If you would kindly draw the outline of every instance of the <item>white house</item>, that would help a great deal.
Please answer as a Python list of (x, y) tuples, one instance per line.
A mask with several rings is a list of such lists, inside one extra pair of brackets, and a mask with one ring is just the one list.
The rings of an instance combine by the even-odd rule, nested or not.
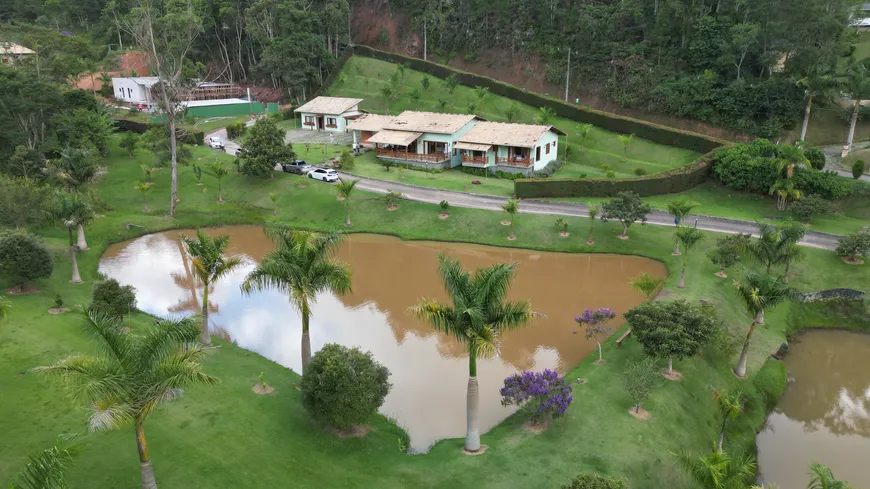
[(151, 91), (152, 86), (158, 83), (159, 77), (112, 77), (112, 84), (115, 98), (128, 103), (147, 106), (151, 106), (155, 104)]
[(303, 129), (332, 131), (337, 132), (345, 132), (348, 120), (352, 120), (362, 115), (358, 107), (363, 99), (319, 96), (293, 111), (300, 114)]
[(405, 111), (383, 126), (380, 131), (368, 138), (367, 143), (375, 145), (378, 158), (393, 160), (418, 166), (444, 168), (458, 166), (462, 163), (460, 154), (454, 146), (481, 119), (474, 115)]
[(17, 44), (9, 42), (4, 42), (0, 41), (0, 63), (5, 64), (12, 64), (17, 60), (31, 55), (35, 53), (33, 50)]
[(371, 113), (366, 113), (355, 119), (348, 122), (347, 126), (347, 130), (352, 132), (354, 137), (354, 143), (359, 143), (366, 147), (374, 147), (374, 143), (370, 143), (369, 140), (372, 136), (384, 129), (385, 126), (394, 122), (397, 116), (375, 114)]
[(566, 134), (553, 126), (480, 121), (460, 137), (454, 147), (461, 152), (461, 162), (463, 166), (485, 168), (529, 175), (544, 168), (558, 158), (558, 136)]

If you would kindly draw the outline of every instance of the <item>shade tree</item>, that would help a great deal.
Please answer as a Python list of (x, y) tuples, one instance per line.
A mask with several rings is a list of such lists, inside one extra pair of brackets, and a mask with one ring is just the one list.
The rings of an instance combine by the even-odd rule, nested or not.
[(647, 400), (652, 390), (661, 384), (662, 378), (655, 363), (655, 359), (651, 357), (644, 357), (646, 358), (631, 362), (627, 367), (623, 375), (623, 384), (626, 391), (631, 398), (633, 405), (632, 410), (640, 418), (642, 406)]
[(25, 284), (37, 279), (49, 277), (53, 270), (53, 260), (51, 252), (37, 237), (25, 231), (19, 230), (12, 230), (8, 231), (0, 231), (0, 274), (14, 289), (22, 290)]
[(839, 238), (836, 249), (836, 254), (848, 262), (855, 264), (863, 262), (859, 257), (870, 255), (870, 228), (866, 228), (859, 231)]
[(751, 235), (737, 234), (735, 235), (726, 235), (717, 239), (716, 248), (707, 254), (712, 263), (719, 266), (719, 271), (715, 274), (722, 278), (727, 278), (725, 270), (734, 266), (740, 261), (741, 253), (747, 248)]
[(587, 340), (594, 339), (598, 347), (599, 359), (595, 364), (600, 364), (604, 363), (599, 337), (606, 335), (609, 331), (606, 327), (607, 322), (616, 317), (615, 312), (608, 308), (600, 308), (595, 310), (587, 309), (580, 315), (574, 318), (578, 324), (585, 326), (586, 330), (585, 336)]
[(632, 334), (642, 346), (645, 353), (653, 357), (668, 359), (667, 375), (673, 376), (673, 358), (680, 360), (694, 356), (707, 344), (717, 325), (711, 311), (702, 309), (684, 299), (671, 301), (660, 301), (646, 302), (626, 312), (625, 317), (631, 328)]
[(564, 378), (550, 369), (546, 369), (542, 372), (525, 371), (511, 375), (504, 380), (504, 385), (499, 392), (502, 397), (501, 404), (505, 406), (515, 405), (530, 415), (530, 422), (537, 424), (542, 424), (564, 415), (573, 399), (571, 386), (567, 384)]
[(640, 221), (645, 224), (647, 220), (647, 216), (652, 210), (650, 205), (643, 202), (638, 194), (630, 191), (626, 191), (617, 193), (617, 197), (606, 202), (601, 207), (601, 220), (605, 221), (612, 219), (620, 221), (623, 226), (623, 233), (618, 236), (622, 239), (628, 239), (628, 228), (635, 222)]
[(292, 160), (296, 157), (291, 145), (286, 143), (284, 139), (284, 133), (271, 118), (264, 118), (259, 120), (249, 129), (247, 137), (242, 145), (243, 152), (239, 159), (242, 173), (249, 176), (264, 177), (273, 175), (275, 163)]

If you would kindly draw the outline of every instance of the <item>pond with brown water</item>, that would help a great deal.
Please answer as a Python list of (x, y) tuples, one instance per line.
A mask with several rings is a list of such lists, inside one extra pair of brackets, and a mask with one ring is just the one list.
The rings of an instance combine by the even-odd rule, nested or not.
[[(355, 234), (345, 237), (336, 257), (352, 266), (352, 293), (340, 298), (328, 292), (320, 295), (312, 309), (310, 332), (313, 353), (329, 342), (370, 350), (376, 359), (390, 369), (393, 387), (380, 412), (394, 418), (410, 434), (412, 450), (424, 451), (439, 439), (464, 436), (468, 365), (466, 348), (412, 316), (407, 310), (422, 297), (448, 300), (437, 273), (437, 256), (441, 251), (459, 259), (466, 268), (489, 266), (496, 263), (519, 263), (509, 298), (530, 300), (535, 310), (545, 315), (527, 327), (504, 334), (499, 357), (477, 362), (481, 396), (480, 429), (486, 431), (513, 412), (500, 404), (499, 390), (504, 378), (520, 370), (552, 368), (563, 373), (593, 351), (595, 344), (572, 319), (586, 308), (610, 307), (620, 315), (610, 325), (614, 331), (623, 323), (620, 314), (643, 301), (641, 294), (631, 290), (628, 282), (642, 272), (664, 278), (667, 269), (659, 262), (636, 256), (555, 253), (451, 243), (405, 241), (389, 236)], [(238, 285), (273, 247), (259, 226), (234, 226), (207, 230), (211, 234), (230, 235), (228, 254), (242, 257), (242, 265), (215, 285), (209, 294), (211, 326), (215, 333), (296, 371), (301, 371), (301, 318), (281, 293), (272, 290), (243, 297)], [(136, 288), (139, 309), (160, 316), (181, 316), (199, 311), (203, 286), (193, 277), (191, 265), (178, 236), (195, 234), (191, 229), (153, 234), (110, 246), (100, 260), (100, 272)]]
[(801, 334), (791, 342), (784, 360), (789, 373), (789, 384), (775, 409), (768, 417), (765, 428), (758, 436), (759, 470), (766, 484), (775, 484), (782, 489), (807, 487), (810, 478), (809, 467), (812, 462), (819, 462), (830, 467), (837, 479), (848, 481), (855, 488), (870, 488), (870, 387), (870, 335), (838, 330), (811, 330)]

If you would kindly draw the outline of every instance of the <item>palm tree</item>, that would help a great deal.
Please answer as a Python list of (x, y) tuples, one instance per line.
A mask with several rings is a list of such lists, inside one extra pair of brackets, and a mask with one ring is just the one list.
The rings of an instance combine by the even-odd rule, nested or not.
[(518, 201), (513, 199), (509, 199), (506, 203), (502, 205), (502, 209), (510, 215), (510, 233), (508, 239), (513, 240), (515, 239), (514, 228), (514, 224), (515, 216), (519, 210)]
[(629, 145), (633, 139), (634, 134), (629, 134), (631, 135), (618, 135), (618, 138), (622, 144), (624, 148), (624, 159), (627, 159), (627, 150)]
[(777, 263), (785, 265), (783, 280), (784, 283), (788, 283), (789, 268), (791, 263), (799, 261), (805, 256), (798, 244), (806, 233), (806, 227), (799, 222), (787, 221), (779, 227), (780, 240), (779, 245), (779, 255)]
[(454, 337), (459, 342), (467, 346), (469, 358), (469, 379), (467, 389), (467, 429), (464, 448), (471, 453), (480, 450), (480, 436), (478, 425), (479, 398), (477, 376), (477, 359), (493, 358), (499, 352), (499, 338), (504, 332), (524, 326), (537, 316), (528, 301), (509, 302), (505, 299), (516, 270), (516, 263), (510, 265), (500, 264), (485, 268), (479, 268), (472, 274), (462, 268), (458, 260), (452, 260), (442, 254), (439, 258), (438, 272), (452, 303), (446, 304), (430, 299), (422, 299), (411, 309), (417, 317), (429, 323), (438, 331)]
[(748, 273), (743, 283), (735, 281), (734, 285), (739, 298), (747, 311), (753, 319), (747, 333), (738, 363), (734, 370), (735, 375), (741, 378), (745, 376), (747, 359), (752, 335), (760, 317), (766, 309), (772, 308), (792, 296), (794, 292), (784, 285), (780, 279), (772, 276), (752, 273)]
[(644, 295), (646, 301), (649, 301), (654, 293), (661, 287), (664, 282), (664, 279), (653, 278), (646, 272), (641, 272), (638, 277), (630, 281), (630, 285), (631, 287)]
[(151, 212), (147, 204), (147, 193), (154, 188), (154, 184), (151, 182), (147, 182), (145, 183), (137, 183), (133, 188), (142, 195), (143, 199), (143, 211), (146, 213)]
[[(53, 167), (56, 178), (66, 186), (68, 191), (75, 193), (80, 193), (86, 185), (93, 182), (96, 177), (98, 169), (93, 151), (87, 149), (77, 148), (67, 148), (61, 152), (61, 157), (57, 161)], [(77, 230), (78, 243), (79, 249), (85, 250), (88, 249), (83, 228), (87, 223), (81, 223)]]
[(225, 276), (242, 263), (239, 257), (225, 257), (224, 254), (229, 243), (229, 236), (223, 235), (211, 238), (201, 230), (196, 229), (196, 240), (191, 239), (184, 235), (179, 236), (187, 252), (190, 256), (194, 274), (203, 284), (203, 295), (201, 321), (200, 342), (204, 345), (210, 345), (208, 297), (209, 289), (221, 278)]
[(677, 286), (679, 288), (685, 288), (685, 274), (687, 266), (688, 255), (692, 248), (693, 248), (703, 239), (703, 235), (699, 229), (692, 227), (680, 226), (675, 233), (675, 237), (679, 244), (682, 244), (684, 252), (680, 280)]
[(481, 112), (484, 110), (484, 102), (486, 97), (489, 92), (489, 88), (482, 86), (475, 86), (474, 90), (477, 102), (477, 106), (480, 108)]
[(218, 203), (223, 204), (224, 202), (222, 198), (221, 181), (228, 173), (228, 171), (221, 161), (215, 161), (211, 166), (212, 175), (213, 174), (217, 181), (218, 197)]
[(680, 464), (689, 475), (704, 489), (742, 489), (748, 486), (752, 481), (756, 471), (756, 463), (754, 458), (750, 455), (740, 458), (732, 457), (722, 450), (715, 450), (710, 454), (704, 455), (683, 451), (676, 454)]
[(545, 125), (551, 125), (555, 117), (554, 111), (549, 107), (540, 107), (538, 114), (535, 119), (538, 124)]
[(343, 199), (346, 210), (346, 221), (345, 226), (352, 226), (350, 214), (350, 203), (349, 199), (355, 186), (359, 182), (358, 178), (353, 180), (341, 181), (336, 187), (341, 201)]
[(29, 460), (23, 471), (18, 474), (18, 481), (10, 485), (10, 489), (61, 489), (66, 488), (65, 477), (80, 452), (80, 448), (77, 443), (77, 434), (63, 434), (58, 437), (54, 445), (36, 455), (28, 455)]
[(717, 450), (721, 452), (723, 449), (723, 445), (728, 422), (736, 419), (743, 411), (742, 393), (739, 392), (733, 396), (726, 393), (716, 391), (715, 394), (718, 412), (722, 418), (722, 423), (717, 444)]
[(351, 292), (351, 271), (347, 264), (331, 259), (341, 242), (341, 235), (333, 232), (323, 234), (305, 231), (293, 230), (284, 226), (274, 226), (270, 233), (275, 243), (276, 250), (266, 255), (260, 265), (248, 274), (241, 286), (242, 292), (246, 294), (270, 288), (277, 289), (287, 294), (292, 304), (300, 311), (302, 318), (302, 337), (301, 344), (303, 373), (311, 359), (311, 352), (309, 330), (311, 307), (319, 293), (328, 291), (339, 296)]
[(0, 296), (0, 320), (2, 320), (9, 316), (11, 312), (11, 303), (8, 299), (3, 296)]
[(851, 97), (854, 103), (852, 116), (846, 144), (844, 148), (844, 154), (847, 154), (851, 149), (856, 125), (861, 105), (862, 100), (870, 98), (870, 74), (865, 66), (861, 63), (854, 63), (848, 67), (844, 87), (845, 92)]
[(801, 141), (805, 140), (814, 97), (820, 97), (827, 98), (838, 84), (837, 79), (835, 78), (830, 66), (816, 62), (808, 71), (805, 77), (796, 81), (797, 86), (804, 89), (807, 97), (807, 104), (800, 136)]
[(754, 260), (766, 266), (766, 273), (770, 274), (773, 265), (786, 264), (786, 275), (791, 262), (797, 261), (802, 258), (803, 254), (798, 245), (806, 232), (806, 227), (799, 223), (788, 221), (779, 226), (759, 222), (758, 228), (759, 232), (759, 238), (749, 241), (746, 250)]
[(519, 106), (515, 101), (506, 107), (504, 111), (505, 119), (506, 117), (507, 122), (511, 123), (515, 122), (519, 114), (520, 110)]
[(384, 102), (385, 107), (387, 114), (389, 114), (390, 108), (390, 102), (394, 94), (393, 89), (388, 85), (384, 85), (386, 86), (381, 87), (380, 92)]
[(69, 240), (69, 246), (72, 270), (72, 276), (71, 283), (76, 284), (82, 283), (77, 263), (77, 252), (79, 248), (73, 236), (73, 231), (82, 227), (84, 223), (90, 222), (94, 216), (94, 211), (90, 204), (79, 194), (59, 194), (56, 202), (50, 213), (52, 218), (58, 221), (68, 230)]
[[(679, 227), (681, 223), (691, 212), (694, 208), (700, 205), (700, 204), (685, 197), (681, 197), (667, 203), (667, 212), (674, 217), (675, 226)], [(675, 247), (672, 254), (676, 256), (680, 254), (679, 247), (679, 241), (675, 233)]]
[(581, 144), (580, 148), (583, 148), (582, 144), (588, 136), (593, 126), (593, 124), (585, 123), (580, 125), (577, 133), (580, 138)]
[(185, 388), (200, 385), (213, 385), (219, 380), (205, 373), (201, 362), (214, 349), (196, 344), (199, 328), (191, 318), (164, 320), (141, 333), (131, 332), (123, 328), (120, 320), (103, 315), (95, 311), (86, 311), (85, 316), (85, 332), (98, 343), (101, 353), (96, 355), (72, 355), (50, 366), (38, 367), (34, 371), (54, 377), (69, 389), (70, 396), (91, 408), (89, 427), (91, 431), (119, 429), (130, 424), (134, 424), (143, 489), (157, 489), (143, 423), (157, 406), (181, 397)]
[(769, 189), (769, 194), (777, 196), (777, 202), (776, 206), (777, 210), (784, 211), (787, 207), (789, 200), (798, 200), (802, 196), (801, 191), (796, 188), (793, 179), (789, 178), (778, 178)]
[(270, 192), (268, 195), (270, 200), (272, 203), (274, 208), (273, 211), (273, 216), (278, 216), (278, 209), (277, 202), (279, 198), (278, 194), (274, 192)]
[(594, 224), (596, 216), (598, 216), (600, 212), (601, 206), (597, 204), (590, 204), (587, 209), (587, 213), (590, 220), (590, 232), (589, 237), (587, 241), (588, 244), (594, 244), (593, 234), (594, 228)]
[(852, 489), (848, 482), (835, 479), (833, 472), (830, 468), (817, 462), (813, 462), (810, 467), (810, 472), (812, 477), (807, 489)]

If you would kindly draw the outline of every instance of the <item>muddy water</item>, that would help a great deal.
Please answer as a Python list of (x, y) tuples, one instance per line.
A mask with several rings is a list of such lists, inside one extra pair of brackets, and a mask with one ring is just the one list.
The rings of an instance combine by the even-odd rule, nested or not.
[[(465, 347), (414, 318), (407, 309), (423, 296), (447, 300), (436, 271), (438, 252), (446, 252), (460, 259), (466, 267), (479, 267), (518, 261), (519, 267), (510, 295), (512, 299), (530, 299), (535, 309), (547, 315), (528, 327), (504, 334), (500, 357), (477, 362), (481, 394), (481, 427), (488, 430), (512, 412), (501, 406), (498, 391), (504, 378), (518, 370), (552, 368), (565, 372), (595, 348), (572, 319), (586, 308), (610, 307), (619, 314), (640, 303), (643, 297), (629, 289), (629, 280), (641, 272), (663, 277), (667, 271), (660, 263), (638, 257), (549, 253), (471, 245), (427, 242), (404, 242), (395, 238), (373, 235), (350, 235), (343, 243), (337, 256), (353, 268), (353, 293), (340, 298), (326, 292), (318, 297), (311, 316), (311, 342), (314, 353), (327, 343), (335, 342), (372, 351), (376, 359), (390, 368), (393, 388), (380, 412), (395, 418), (410, 434), (412, 449), (424, 450), (439, 439), (465, 436), (465, 400), (468, 366)], [(273, 248), (259, 227), (237, 226), (211, 231), (231, 236), (228, 254), (241, 256), (244, 265), (220, 281), (209, 294), (212, 329), (243, 347), (300, 372), (301, 319), (282, 294), (270, 290), (244, 298), (238, 288), (247, 273)], [(182, 315), (196, 312), (202, 301), (202, 286), (194, 278), (178, 237), (193, 231), (173, 231), (145, 236), (109, 247), (101, 259), (100, 272), (137, 288), (138, 308), (159, 315)], [(622, 323), (619, 318), (613, 322), (614, 329)]]
[(790, 343), (789, 353), (784, 358), (791, 381), (775, 410), (769, 415), (765, 429), (758, 435), (759, 469), (766, 484), (773, 483), (782, 488), (806, 488), (809, 481), (808, 467), (814, 461), (829, 465), (838, 479), (849, 481), (854, 488), (870, 488), (870, 465), (867, 458), (870, 453), (870, 355), (870, 335), (835, 330), (814, 330), (806, 332)]

